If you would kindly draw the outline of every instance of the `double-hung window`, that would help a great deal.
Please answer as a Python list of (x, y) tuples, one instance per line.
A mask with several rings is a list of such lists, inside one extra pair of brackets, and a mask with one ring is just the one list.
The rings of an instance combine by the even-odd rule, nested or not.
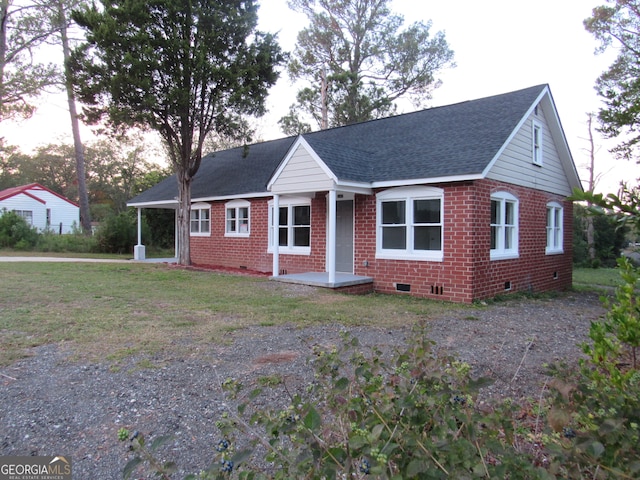
[(547, 206), (546, 241), (546, 254), (563, 253), (563, 208), (558, 202), (550, 202)]
[(14, 213), (24, 219), (28, 225), (32, 226), (33, 224), (33, 211), (27, 210), (13, 210)]
[(443, 257), (443, 190), (431, 187), (402, 187), (383, 191), (377, 195), (377, 258), (400, 259), (416, 259), (442, 261)]
[(275, 216), (273, 210), (273, 202), (269, 202), (269, 223), (270, 227), (269, 244), (269, 249), (273, 250), (275, 241), (277, 241), (280, 253), (299, 254), (310, 254), (311, 240), (311, 204), (309, 199), (301, 198), (284, 198), (279, 200), (279, 210), (277, 218), (278, 222), (278, 229), (276, 233), (275, 228)]
[(249, 219), (250, 209), (250, 202), (243, 200), (235, 200), (225, 204), (225, 217), (226, 221), (225, 228), (225, 236), (247, 237), (250, 233), (250, 223)]
[(516, 197), (506, 192), (499, 192), (491, 195), (490, 246), (490, 259), (499, 259), (514, 258), (518, 257), (518, 201)]
[(540, 123), (533, 121), (532, 128), (532, 161), (534, 165), (543, 166), (543, 144), (542, 127)]
[(206, 236), (210, 235), (210, 205), (205, 203), (191, 205), (190, 224), (190, 232), (192, 236)]

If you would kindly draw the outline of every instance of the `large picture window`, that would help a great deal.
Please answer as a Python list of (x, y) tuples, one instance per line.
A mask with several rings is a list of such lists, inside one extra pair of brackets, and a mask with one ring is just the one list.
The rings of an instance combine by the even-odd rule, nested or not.
[(516, 197), (506, 192), (499, 192), (491, 195), (490, 246), (491, 259), (516, 258), (518, 255), (518, 201)]
[(190, 232), (192, 236), (203, 236), (210, 235), (210, 205), (206, 204), (195, 204), (191, 206), (190, 221)]
[(383, 191), (377, 195), (378, 212), (377, 257), (395, 259), (420, 259), (441, 261), (443, 257), (443, 190), (431, 187), (404, 187)]
[(311, 207), (309, 199), (289, 199), (285, 198), (280, 200), (279, 204), (278, 221), (279, 226), (277, 234), (275, 232), (275, 218), (273, 210), (273, 202), (270, 202), (269, 209), (269, 222), (270, 228), (269, 245), (269, 249), (273, 249), (274, 245), (274, 239), (277, 238), (279, 249), (281, 253), (302, 254), (310, 254), (311, 238)]
[(547, 205), (546, 244), (546, 254), (563, 253), (563, 207), (558, 203), (552, 202)]

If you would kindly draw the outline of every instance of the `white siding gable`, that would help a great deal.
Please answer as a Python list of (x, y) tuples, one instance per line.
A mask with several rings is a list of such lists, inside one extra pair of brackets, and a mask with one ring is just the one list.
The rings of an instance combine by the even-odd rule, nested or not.
[[(485, 177), (492, 179), (545, 191), (561, 195), (568, 196), (572, 193), (572, 186), (569, 181), (561, 155), (562, 146), (556, 144), (551, 128), (551, 122), (555, 121), (546, 115), (541, 102), (537, 109), (533, 109), (498, 157)], [(542, 148), (542, 165), (534, 165), (533, 138), (534, 123), (541, 129)]]
[(74, 227), (78, 227), (79, 221), (79, 208), (66, 200), (46, 190), (38, 188), (28, 189), (29, 196), (27, 193), (19, 193), (0, 201), (0, 212), (4, 209), (8, 211), (21, 210), (32, 211), (32, 225), (40, 231), (47, 229), (47, 210), (50, 210), (50, 224), (48, 227), (55, 233), (72, 233)]
[(269, 186), (272, 193), (277, 194), (287, 194), (322, 191), (326, 191), (335, 187), (335, 179), (333, 175), (326, 166), (303, 139), (299, 139), (293, 146), (292, 149), (272, 178)]
[(8, 211), (13, 211), (17, 210), (24, 211), (32, 211), (32, 225), (40, 230), (45, 227), (46, 219), (46, 205), (31, 197), (23, 193), (21, 193), (0, 201), (0, 212), (5, 209)]
[[(51, 213), (51, 218), (50, 229), (56, 233), (60, 233), (60, 224), (62, 224), (62, 233), (71, 233), (74, 227), (79, 228), (79, 208), (60, 197), (45, 190), (32, 191), (32, 193), (46, 202), (46, 209), (50, 209)], [(46, 225), (46, 218), (43, 224)], [(45, 228), (39, 226), (39, 228)]]

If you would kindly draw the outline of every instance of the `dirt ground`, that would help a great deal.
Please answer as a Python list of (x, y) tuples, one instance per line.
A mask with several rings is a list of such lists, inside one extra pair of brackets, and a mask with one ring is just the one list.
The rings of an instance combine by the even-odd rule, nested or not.
[[(106, 362), (79, 365), (65, 345), (52, 344), (33, 349), (32, 356), (0, 370), (0, 455), (62, 455), (72, 458), (74, 479), (119, 479), (130, 455), (125, 445), (117, 440), (117, 432), (122, 427), (142, 431), (147, 437), (168, 434), (175, 436), (166, 454), (180, 466), (179, 478), (207, 467), (213, 455), (213, 448), (219, 439), (213, 423), (232, 406), (222, 393), (220, 385), (227, 378), (234, 378), (249, 386), (257, 384), (258, 379), (276, 375), (283, 377), (289, 390), (302, 389), (314, 378), (307, 360), (314, 345), (330, 348), (339, 342), (343, 325), (332, 324), (319, 327), (299, 328), (294, 325), (247, 328), (230, 333), (223, 345), (196, 346), (185, 343), (178, 350), (148, 358), (133, 357), (117, 371)], [(589, 323), (605, 314), (597, 294), (570, 292), (554, 298), (509, 300), (474, 309), (453, 310), (436, 318), (428, 318), (430, 335), (439, 349), (471, 363), (474, 374), (492, 377), (496, 381), (482, 392), (483, 397), (538, 398), (548, 379), (543, 365), (557, 361), (576, 362), (581, 354), (577, 344), (586, 340)], [(411, 325), (396, 329), (348, 327), (364, 346), (404, 346), (412, 332)], [(287, 398), (284, 392), (274, 394), (269, 401), (282, 404)], [(153, 368), (139, 368), (141, 360)]]

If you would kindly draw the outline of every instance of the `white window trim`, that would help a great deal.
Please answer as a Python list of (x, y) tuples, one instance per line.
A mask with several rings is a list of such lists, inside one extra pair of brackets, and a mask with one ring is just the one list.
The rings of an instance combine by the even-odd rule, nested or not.
[[(309, 206), (311, 209), (311, 199), (306, 197), (281, 197), (279, 200), (279, 208), (289, 208), (288, 217), (290, 220), (294, 217), (292, 215), (293, 207), (300, 206)], [(290, 241), (288, 246), (278, 246), (278, 250), (279, 254), (290, 255), (311, 255), (311, 245), (302, 247), (300, 246), (293, 246)], [(268, 224), (269, 228), (268, 245), (268, 253), (273, 253), (274, 249), (274, 240), (275, 236), (274, 231), (274, 214), (273, 209), (274, 203), (272, 199), (268, 203)], [(291, 240), (292, 229), (290, 224), (289, 227), (289, 240)]]
[[(376, 259), (407, 260), (430, 261), (442, 262), (444, 258), (444, 190), (436, 187), (420, 187), (413, 186), (395, 188), (383, 191), (377, 194), (376, 205), (377, 214), (376, 219)], [(440, 223), (441, 229), (440, 250), (414, 250), (413, 245), (413, 200), (432, 200), (434, 199), (440, 200)], [(382, 234), (383, 230), (382, 219), (382, 203), (390, 201), (405, 201), (406, 235), (406, 244), (407, 248), (403, 250), (382, 248)]]
[[(496, 249), (490, 249), (490, 260), (502, 260), (519, 258), (519, 201), (515, 196), (507, 192), (496, 192), (491, 194), (490, 201), (499, 201), (501, 205), (500, 212), (501, 216), (500, 223), (496, 224), (501, 228), (505, 228), (506, 224), (505, 218), (506, 214), (505, 203), (510, 202), (514, 204), (514, 226), (513, 241), (514, 247), (509, 249), (504, 248), (501, 244), (504, 237), (503, 235), (498, 235), (499, 244)], [(491, 227), (493, 224), (489, 223)]]
[[(225, 204), (225, 214), (224, 218), (225, 226), (225, 237), (236, 237), (245, 238), (250, 236), (251, 226), (251, 215), (250, 202), (245, 200), (233, 200)], [(247, 208), (247, 231), (238, 231), (239, 225), (239, 210), (242, 208)], [(228, 223), (227, 214), (228, 210), (235, 210), (236, 231), (228, 231)]]
[[(562, 205), (557, 202), (549, 202), (546, 206), (546, 244), (545, 253), (548, 255), (564, 253), (564, 210)], [(559, 226), (549, 226), (549, 210), (555, 211), (559, 211)], [(559, 233), (559, 245), (549, 246), (550, 235), (553, 235), (553, 231), (557, 230)], [(553, 218), (555, 218), (554, 214)]]
[[(532, 164), (539, 166), (543, 166), (543, 127), (541, 123), (533, 119), (532, 124)], [(538, 141), (536, 145), (536, 137)]]
[(33, 211), (31, 210), (23, 210), (15, 209), (11, 211), (14, 213), (25, 220), (25, 221), (29, 226), (33, 226)]
[(204, 232), (202, 230), (202, 217), (199, 213), (199, 232), (191, 232), (191, 216), (189, 216), (189, 226), (190, 236), (195, 237), (207, 237), (211, 236), (211, 205), (207, 203), (197, 203), (191, 205), (191, 210), (192, 212), (197, 210), (202, 211), (209, 211), (209, 216), (208, 220), (209, 222), (209, 226), (208, 231)]

